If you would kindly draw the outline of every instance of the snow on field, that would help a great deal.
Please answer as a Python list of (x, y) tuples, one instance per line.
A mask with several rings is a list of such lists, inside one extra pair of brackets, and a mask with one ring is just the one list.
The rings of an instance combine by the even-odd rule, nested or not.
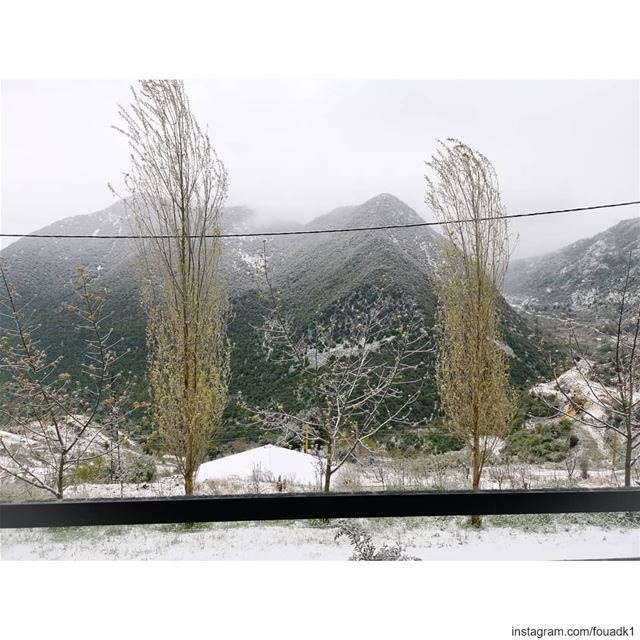
[(34, 444), (37, 442), (30, 438), (10, 432), (6, 431), (0, 430), (0, 437), (8, 446), (12, 444), (19, 445), (29, 445)]
[(95, 484), (85, 483), (69, 486), (65, 491), (65, 499), (72, 499), (120, 498), (144, 498), (177, 496), (184, 495), (184, 481), (180, 476), (172, 475), (159, 478), (153, 482), (143, 483), (123, 483), (122, 487), (119, 483), (107, 483)]
[[(127, 498), (141, 498), (179, 496), (184, 495), (184, 481), (179, 475), (169, 475), (147, 483), (123, 483), (79, 484), (68, 487), (65, 492), (66, 499)], [(609, 470), (590, 470), (588, 479), (576, 478), (571, 485), (567, 482), (566, 474), (559, 470), (523, 466), (516, 470), (511, 478), (503, 483), (502, 489), (522, 489), (525, 482), (529, 488), (556, 488), (561, 487), (590, 488), (622, 486), (622, 475), (620, 471), (615, 475)], [(195, 488), (198, 495), (221, 495), (257, 493), (264, 494), (277, 492), (276, 482), (265, 479), (266, 475), (262, 474), (262, 479), (257, 481), (245, 478), (233, 477), (206, 481), (197, 483)], [(406, 484), (407, 489), (415, 488), (420, 489), (446, 485), (448, 489), (463, 489), (467, 487), (459, 477), (448, 474), (444, 476), (427, 478), (426, 486)], [(381, 490), (381, 486), (372, 475), (363, 474), (358, 481), (360, 490)], [(287, 481), (285, 492), (303, 492), (316, 489), (315, 485)], [(483, 482), (483, 489), (499, 489), (498, 483), (487, 477)], [(353, 490), (353, 486), (337, 483), (337, 490)], [(351, 477), (345, 472), (341, 479), (347, 480)], [(394, 477), (389, 473), (387, 477), (392, 481)], [(491, 471), (490, 466), (487, 470), (488, 476)]]
[[(348, 560), (353, 550), (344, 537), (334, 541), (337, 528), (333, 522), (330, 526), (314, 526), (306, 520), (292, 523), (230, 523), (195, 525), (190, 529), (177, 525), (122, 527), (89, 527), (80, 529), (1, 531), (0, 559), (5, 560), (41, 559), (52, 560), (342, 560)], [(487, 525), (481, 531), (465, 527), (463, 518), (437, 518), (433, 519), (395, 519), (391, 521), (359, 521), (372, 534), (375, 545), (401, 543), (409, 555), (425, 560), (556, 560), (602, 558), (640, 557), (640, 527), (583, 525), (578, 522), (564, 523), (560, 520), (553, 524), (540, 527)]]
[(208, 480), (231, 479), (248, 479), (252, 477), (275, 481), (278, 477), (291, 483), (318, 486), (322, 471), (322, 462), (318, 457), (272, 445), (265, 445), (208, 462), (201, 465), (197, 473), (196, 482), (204, 482)]

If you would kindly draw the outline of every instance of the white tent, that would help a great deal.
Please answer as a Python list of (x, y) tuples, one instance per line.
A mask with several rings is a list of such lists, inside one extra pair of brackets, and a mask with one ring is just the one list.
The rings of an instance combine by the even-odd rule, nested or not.
[(196, 482), (202, 482), (208, 480), (237, 478), (242, 479), (257, 477), (265, 481), (275, 481), (279, 478), (293, 484), (318, 485), (320, 480), (322, 469), (322, 460), (315, 456), (272, 445), (266, 445), (204, 463), (199, 467), (196, 477)]

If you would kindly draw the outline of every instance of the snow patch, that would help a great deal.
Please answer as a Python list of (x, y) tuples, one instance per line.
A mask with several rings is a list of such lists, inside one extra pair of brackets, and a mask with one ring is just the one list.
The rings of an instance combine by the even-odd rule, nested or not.
[(256, 254), (250, 254), (240, 250), (238, 252), (238, 256), (241, 261), (245, 263), (253, 269), (251, 270), (257, 270), (261, 268), (263, 264), (263, 260), (262, 257)]
[(218, 459), (202, 464), (198, 470), (195, 482), (204, 482), (209, 480), (232, 479), (249, 479), (253, 477), (268, 478), (274, 481), (279, 477), (291, 483), (318, 486), (320, 481), (323, 464), (322, 459), (312, 455), (299, 452), (272, 445), (267, 445)]

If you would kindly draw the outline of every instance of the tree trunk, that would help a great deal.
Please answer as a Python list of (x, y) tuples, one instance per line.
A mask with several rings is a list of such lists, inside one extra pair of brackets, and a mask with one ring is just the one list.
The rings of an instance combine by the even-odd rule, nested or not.
[(330, 484), (332, 473), (332, 467), (331, 469), (332, 461), (332, 453), (333, 451), (331, 443), (327, 446), (327, 454), (325, 471), (324, 476), (324, 485), (323, 492), (330, 492)]
[(189, 496), (193, 495), (193, 484), (194, 486), (193, 477), (193, 471), (185, 474), (184, 482), (185, 490), (185, 496)]
[(56, 495), (57, 499), (63, 499), (64, 489), (64, 478), (65, 458), (63, 453), (60, 459), (58, 466), (57, 475), (57, 491)]
[(185, 490), (185, 495), (193, 495), (193, 490), (194, 478), (197, 468), (194, 462), (193, 453), (193, 444), (191, 440), (191, 434), (187, 433), (185, 451), (184, 469), (183, 473)]
[(475, 434), (472, 450), (472, 490), (475, 491), (479, 490), (481, 479), (481, 458), (479, 437)]
[(122, 468), (122, 464), (120, 447), (119, 432), (117, 435), (117, 473), (118, 479), (120, 486), (120, 497), (123, 498), (124, 496), (124, 478)]
[(323, 491), (328, 494), (331, 489), (331, 477), (332, 473), (331, 468), (331, 459), (330, 456), (327, 460), (327, 465), (324, 471), (324, 486)]
[(631, 487), (631, 478), (632, 456), (632, 433), (630, 428), (627, 429), (627, 434), (625, 450), (625, 474), (624, 487)]
[[(323, 492), (327, 493), (330, 492), (330, 483), (332, 474), (331, 465), (332, 460), (331, 451), (331, 447), (329, 447), (324, 476), (324, 483)], [(330, 518), (321, 518), (321, 522), (326, 525), (330, 522)]]
[[(481, 476), (481, 458), (479, 437), (475, 433), (472, 451), (472, 490), (477, 492), (480, 488)], [(472, 515), (470, 518), (470, 524), (474, 527), (479, 528), (482, 524), (482, 518), (478, 515)]]
[[(180, 207), (181, 224), (180, 229), (180, 254), (181, 306), (183, 351), (181, 364), (183, 371), (183, 405), (182, 409), (183, 429), (185, 436), (185, 470), (184, 474), (185, 484), (185, 495), (189, 496), (193, 495), (193, 477), (194, 473), (192, 456), (194, 445), (190, 428), (189, 428), (192, 417), (190, 410), (191, 388), (191, 375), (196, 373), (190, 371), (191, 359), (189, 344), (190, 340), (189, 329), (190, 315), (187, 295), (189, 290), (187, 258), (187, 212), (184, 205), (183, 197)], [(180, 188), (182, 189), (182, 167), (180, 163)]]

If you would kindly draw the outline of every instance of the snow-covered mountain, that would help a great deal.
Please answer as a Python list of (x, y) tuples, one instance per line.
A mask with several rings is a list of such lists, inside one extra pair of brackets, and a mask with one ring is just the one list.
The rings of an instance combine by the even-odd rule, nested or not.
[[(405, 229), (273, 237), (265, 239), (273, 279), (301, 332), (318, 319), (351, 314), (370, 302), (373, 289), (384, 286), (394, 306), (411, 309), (413, 317), (429, 328), (434, 324), (436, 302), (433, 285), (443, 238), (429, 227)], [(110, 323), (131, 353), (122, 360), (124, 366), (142, 375), (146, 367), (144, 321), (138, 300), (135, 244), (131, 240), (49, 239), (23, 238), (3, 250), (0, 255), (34, 322), (41, 325), (40, 334), (51, 355), (64, 355), (67, 367), (78, 366), (80, 345), (64, 310), (74, 295), (70, 282), (80, 266), (98, 277), (97, 282), (109, 290)], [(261, 355), (255, 327), (260, 325), (265, 306), (256, 293), (261, 284), (259, 269), (265, 242), (261, 237), (224, 239), (222, 271), (234, 310), (230, 331), (234, 346), (234, 385), (270, 395), (268, 377), (273, 373), (273, 384), (282, 384), (266, 364), (256, 365)], [(391, 194), (381, 194), (359, 205), (341, 207), (306, 224), (303, 229), (351, 228), (422, 222), (422, 218), (410, 207)], [(505, 339), (513, 351), (512, 368), (515, 378), (523, 382), (541, 374), (546, 358), (531, 339), (531, 328), (504, 302), (503, 321)], [(131, 232), (122, 201), (106, 209), (89, 215), (67, 218), (41, 230), (42, 234), (125, 235)], [(223, 230), (232, 233), (266, 231), (250, 208), (230, 207), (224, 210)]]
[(580, 240), (564, 248), (542, 256), (515, 261), (510, 267), (506, 283), (506, 295), (528, 311), (550, 311), (562, 314), (610, 316), (616, 312), (615, 304), (625, 277), (628, 262), (631, 256), (631, 282), (635, 288), (631, 293), (637, 300), (640, 295), (640, 217), (625, 220), (590, 238)]

